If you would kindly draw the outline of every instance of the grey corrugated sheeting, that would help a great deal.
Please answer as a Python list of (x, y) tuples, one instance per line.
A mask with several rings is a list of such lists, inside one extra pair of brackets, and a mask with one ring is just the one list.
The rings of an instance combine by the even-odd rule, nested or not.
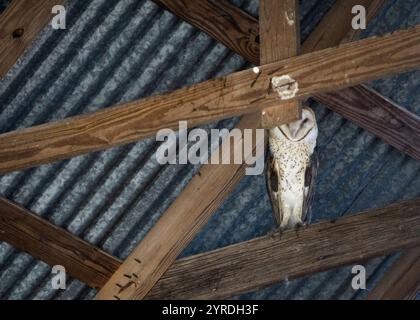
[[(96, 110), (118, 103), (170, 90), (249, 67), (245, 61), (204, 34), (148, 1), (128, 0), (68, 1), (68, 30), (55, 32), (48, 26), (0, 84), (0, 133)], [(75, 158), (0, 177), (0, 194), (21, 204), (32, 211), (122, 259), (128, 255), (182, 190), (197, 171), (197, 166), (158, 166), (154, 156), (157, 146), (152, 138), (141, 142)], [(321, 163), (314, 209), (314, 220), (318, 221), (419, 196), (420, 192), (420, 164), (388, 146), (368, 133), (311, 101), (317, 113), (320, 128), (319, 149)], [(273, 229), (274, 225), (263, 176), (246, 177), (182, 255), (187, 256), (263, 235)], [(58, 292), (50, 288), (50, 267), (3, 243), (0, 247), (0, 298), (5, 299), (90, 299), (96, 292), (76, 280), (69, 280), (67, 290)], [(296, 280), (289, 281), (241, 297), (253, 299), (297, 299), (314, 298), (361, 299), (367, 292), (354, 292), (350, 287), (351, 272), (347, 267)], [(380, 34), (420, 23), (420, 3), (415, 0), (389, 1), (364, 36)], [(418, 71), (372, 83), (375, 88), (411, 111), (420, 114), (418, 82)], [(334, 1), (302, 1), (302, 39), (307, 36)], [(365, 263), (369, 277), (368, 286), (372, 287), (397, 257), (379, 258)], [(258, 12), (258, 1), (232, 1), (256, 17)], [(236, 120), (227, 120), (206, 127), (232, 127)]]

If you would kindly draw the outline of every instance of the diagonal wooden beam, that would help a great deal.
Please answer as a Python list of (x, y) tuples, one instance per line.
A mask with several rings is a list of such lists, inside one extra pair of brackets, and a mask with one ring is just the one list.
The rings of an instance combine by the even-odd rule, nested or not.
[(371, 291), (367, 298), (369, 300), (414, 300), (420, 292), (420, 247), (419, 247), (406, 251), (402, 255), (387, 272), (382, 278), (375, 288)]
[(57, 227), (22, 207), (6, 199), (0, 197), (0, 241), (4, 241), (17, 248), (28, 253), (34, 257), (43, 261), (51, 265), (61, 265), (65, 267), (68, 274), (78, 279), (92, 287), (101, 287), (109, 278), (121, 263), (119, 260), (109, 255), (103, 251), (89, 244), (61, 228)]
[[(313, 98), (330, 109), (362, 128), (375, 135), (393, 147), (417, 160), (420, 160), (420, 117), (404, 108), (365, 85), (360, 85), (334, 92), (329, 92), (314, 96)], [(303, 46), (312, 45), (316, 43), (323, 47), (328, 47), (327, 37), (331, 36), (335, 33), (341, 35), (346, 33), (346, 29), (339, 25), (335, 24), (336, 28), (328, 28), (327, 22), (329, 17), (334, 17), (338, 20), (342, 20), (347, 21), (346, 24), (350, 25), (350, 20), (335, 6), (328, 13), (326, 18), (321, 21), (320, 28), (309, 37)], [(367, 16), (369, 22), (384, 4), (384, 0), (375, 0), (357, 4), (368, 5)], [(354, 41), (359, 34), (352, 27), (342, 42), (343, 43)], [(352, 1), (343, 1), (340, 5), (345, 11), (350, 12), (354, 4)]]
[[(229, 166), (203, 166), (200, 172), (190, 183), (177, 199), (142, 242), (99, 294), (98, 298), (102, 299), (118, 297), (127, 299), (127, 295), (132, 294), (139, 298), (144, 296), (153, 284), (177, 257), (197, 232), (208, 220), (211, 215), (217, 210), (218, 206), (229, 193), (244, 174), (244, 166), (235, 165)], [(132, 288), (121, 296), (118, 287), (122, 281), (121, 274), (141, 273), (144, 277), (138, 285), (139, 290)], [(253, 115), (243, 117), (238, 127), (251, 128), (257, 128), (258, 122)], [(171, 239), (161, 238), (161, 234), (171, 234)], [(331, 44), (338, 43), (341, 39), (331, 39)], [(139, 265), (138, 261), (148, 261)], [(194, 194), (193, 199), (190, 194)]]
[[(276, 236), (260, 238), (180, 260), (174, 263), (148, 295), (147, 299), (186, 298), (198, 298), (211, 292), (209, 298), (220, 298), (220, 290), (212, 291), (219, 282), (213, 282), (209, 279), (205, 286), (188, 293), (187, 287), (192, 285), (195, 277), (205, 278), (215, 268), (223, 268), (226, 261), (233, 261), (229, 266), (230, 274), (226, 276), (228, 282), (233, 281), (232, 277), (240, 278), (243, 272), (251, 272), (244, 275), (253, 277), (246, 287), (261, 287), (270, 282), (277, 282), (278, 273), (261, 273), (260, 268), (264, 263), (251, 264), (250, 269), (241, 272), (247, 250), (258, 251), (258, 256), (263, 257), (266, 267), (278, 265), (283, 266), (285, 260), (288, 266), (282, 268), (291, 268), (292, 262), (282, 255), (284, 250), (293, 255), (293, 249), (300, 243), (305, 246), (311, 243), (306, 239), (317, 230), (315, 236), (319, 241), (319, 230), (327, 230), (324, 239), (330, 239), (314, 253), (305, 247), (317, 262), (311, 266), (300, 266), (300, 270), (292, 270), (292, 277), (304, 269), (305, 275), (330, 268), (355, 262), (378, 256), (405, 248), (412, 235), (411, 231), (403, 235), (407, 223), (418, 232), (419, 224), (418, 220), (420, 200), (413, 200), (407, 202), (353, 216), (344, 218), (335, 223), (327, 222), (312, 226), (298, 234), (286, 233), (280, 241)], [(59, 264), (64, 266), (68, 274), (84, 282), (90, 287), (101, 288), (122, 263), (118, 260), (99, 249), (6, 199), (0, 197), (0, 240), (5, 241), (17, 248), (51, 265)], [(407, 251), (395, 264), (371, 293), (367, 299), (406, 299), (414, 297), (419, 288), (419, 248)], [(229, 297), (242, 292), (243, 288), (239, 288), (235, 285), (231, 289), (226, 285), (223, 296)], [(329, 235), (340, 231), (346, 236), (336, 243)], [(402, 218), (397, 224), (400, 228), (392, 227), (391, 214), (394, 219)], [(343, 253), (350, 248), (354, 249), (353, 256)], [(369, 236), (369, 246), (364, 238), (360, 239), (360, 235)], [(357, 233), (353, 237), (350, 232), (342, 231), (355, 229)], [(371, 227), (382, 232), (368, 233)], [(330, 251), (335, 254), (327, 256), (322, 253)], [(294, 247), (287, 247), (284, 243), (291, 243)], [(184, 282), (190, 275), (194, 278)], [(394, 234), (395, 230), (401, 231), (398, 235)], [(299, 251), (298, 257), (306, 252)], [(196, 285), (204, 283), (201, 279)], [(411, 212), (418, 214), (412, 217)], [(384, 248), (381, 243), (387, 243)], [(266, 254), (260, 254), (263, 249)], [(280, 264), (277, 259), (283, 259)], [(280, 253), (276, 248), (281, 247)], [(347, 243), (346, 237), (350, 238)]]
[[(153, 0), (153, 1), (172, 13), (191, 24), (223, 44), (250, 62), (256, 65), (260, 65), (260, 52), (259, 21), (242, 10), (233, 5), (227, 0)], [(335, 5), (331, 9), (305, 43), (302, 49), (305, 53), (313, 51), (307, 49), (316, 47), (320, 50), (330, 47), (329, 42), (333, 39), (339, 39), (340, 42), (352, 39), (356, 36), (357, 32), (351, 28), (351, 23), (353, 16), (351, 13), (351, 8), (356, 5), (364, 5), (367, 9), (367, 20), (370, 21), (384, 4), (385, 0), (337, 0)], [(330, 27), (334, 24), (334, 28)]]
[(168, 10), (177, 16), (200, 29), (230, 49), (256, 65), (260, 65), (259, 38), (259, 28), (258, 21), (254, 18), (226, 0), (152, 0), (157, 4)]
[(420, 117), (397, 105), (390, 100), (364, 85), (360, 85), (355, 87), (346, 89), (332, 93), (326, 93), (313, 97), (318, 101), (326, 106), (333, 111), (352, 121), (354, 123), (379, 137), (385, 142), (404, 153), (415, 159), (420, 160)]
[[(298, 0), (286, 0), (282, 1), (274, 0), (260, 0), (260, 50), (261, 64), (268, 64), (298, 55), (300, 47), (300, 24), (299, 5)], [(300, 101), (292, 101), (282, 105), (281, 107), (275, 106), (264, 109), (256, 115), (260, 119), (260, 128), (271, 128), (281, 124), (291, 122), (300, 118), (301, 114), (301, 106)]]
[(366, 16), (367, 23), (373, 19), (382, 7), (386, 1), (384, 0), (337, 0), (335, 5), (330, 9), (324, 18), (320, 22), (316, 30), (312, 33), (305, 42), (302, 48), (303, 52), (309, 47), (313, 47), (315, 46), (321, 49), (331, 47), (329, 39), (332, 38), (340, 39), (339, 43), (346, 43), (355, 40), (359, 34), (361, 30), (354, 30), (352, 27), (352, 21), (354, 17), (352, 13), (352, 8), (356, 5), (361, 5), (365, 7), (367, 11), (367, 18)]
[[(226, 46), (246, 59), (256, 65), (265, 64), (281, 60), (296, 55), (296, 51), (291, 55), (285, 55), (279, 56), (275, 59), (260, 60), (260, 44), (268, 41), (260, 39), (269, 34), (271, 28), (273, 36), (279, 30), (274, 30), (272, 25), (270, 29), (265, 29), (268, 33), (260, 35), (258, 20), (248, 14), (226, 0), (153, 0), (155, 3), (204, 32)], [(271, 107), (267, 109), (264, 115), (258, 114), (261, 119), (261, 127), (267, 126), (270, 123), (265, 124), (263, 120), (276, 119), (277, 124), (287, 123), (296, 120), (300, 117), (300, 110), (296, 108), (295, 103), (285, 104), (280, 108), (276, 108), (278, 103), (273, 103)], [(283, 1), (272, 1), (273, 9), (280, 9), (283, 5)], [(278, 53), (283, 48), (288, 47), (287, 42), (283, 42), (283, 46), (278, 46)], [(282, 11), (279, 20), (285, 20)], [(276, 21), (277, 25), (281, 25), (284, 23)], [(280, 3), (280, 7), (276, 5)], [(297, 42), (293, 39), (293, 43)]]
[[(202, 167), (198, 175), (194, 177), (181, 194), (167, 210), (146, 236), (109, 280), (98, 294), (96, 299), (128, 299), (133, 298), (140, 299), (144, 297), (163, 274), (172, 264), (182, 251), (195, 236), (221, 204), (227, 194), (231, 192), (244, 174), (245, 169), (243, 165), (232, 164), (218, 166), (206, 165)], [(251, 127), (255, 121), (255, 117), (245, 117), (237, 127), (242, 130)], [(253, 155), (257, 146), (263, 149), (265, 141), (263, 136), (255, 142)], [(237, 146), (231, 145), (231, 159), (233, 159), (234, 151)], [(135, 286), (130, 287), (134, 279), (136, 282)], [(135, 275), (128, 279), (125, 275)], [(140, 276), (137, 280), (135, 278), (136, 274)], [(243, 156), (248, 157), (250, 153)], [(121, 290), (122, 286), (126, 290)]]
[[(120, 262), (116, 259), (112, 259), (104, 265), (109, 265), (109, 269), (94, 266), (97, 263), (85, 263), (84, 257), (91, 257), (91, 251), (105, 256), (96, 258), (99, 261), (109, 261), (109, 256), (85, 242), (79, 243), (80, 239), (73, 237), (68, 237), (70, 243), (62, 242), (56, 243), (56, 247), (50, 248), (46, 251), (37, 249), (44, 247), (43, 238), (43, 234), (54, 234), (54, 238), (60, 239), (67, 237), (60, 234), (55, 234), (57, 231), (64, 232), (45, 220), (42, 220), (42, 226), (34, 229), (30, 213), (29, 216), (22, 219), (17, 219), (22, 226), (23, 230), (27, 229), (31, 230), (31, 233), (23, 232), (16, 233), (20, 236), (15, 238), (15, 232), (13, 228), (2, 228), (2, 239), (9, 242), (19, 249), (27, 252), (44, 261), (51, 264), (55, 264), (55, 260), (51, 260), (51, 257), (58, 256), (57, 252), (62, 256), (61, 263), (65, 262), (65, 266), (69, 273), (74, 275), (80, 279), (84, 279), (90, 286), (103, 286), (116, 270), (120, 266)], [(212, 170), (206, 169), (210, 166), (204, 166), (199, 175), (193, 178), (192, 183), (195, 197), (191, 198), (190, 193), (184, 192), (180, 195), (179, 201), (189, 203), (194, 210), (200, 210), (201, 203), (203, 210), (198, 216), (203, 216), (200, 223), (203, 225), (208, 217), (214, 213), (220, 204), (229, 192), (244, 175), (244, 166), (211, 166)], [(256, 118), (252, 115), (243, 117), (238, 127), (256, 128), (257, 124)], [(96, 270), (102, 270), (103, 276), (97, 278), (97, 281), (89, 282), (91, 278), (90, 274), (98, 272)], [(332, 46), (340, 42), (339, 35), (335, 34), (330, 40), (328, 46)], [(213, 186), (212, 189), (221, 191), (216, 195), (208, 194), (206, 186)], [(314, 50), (319, 49), (315, 46), (311, 45), (304, 45), (305, 50)], [(77, 266), (86, 264), (86, 274), (80, 273), (85, 271)], [(78, 255), (67, 248), (78, 248)], [(314, 33), (323, 33), (319, 26)], [(328, 15), (324, 19), (332, 20), (332, 16)], [(11, 209), (6, 206), (6, 211)], [(14, 205), (9, 203), (12, 207), (13, 210)], [(323, 25), (328, 27), (328, 23)], [(201, 200), (206, 198), (206, 202)], [(28, 227), (25, 223), (29, 223)]]
[(0, 16), (0, 79), (4, 76), (15, 63), (22, 54), (32, 43), (38, 34), (51, 19), (51, 10), (53, 6), (64, 4), (65, 0), (14, 0)]
[(148, 295), (149, 299), (222, 299), (261, 288), (281, 281), (315, 273), (384, 255), (420, 244), (420, 198), (387, 207), (345, 217), (336, 221), (315, 224), (296, 233), (293, 229), (281, 235), (267, 236), (180, 260), (164, 275)]
[[(420, 160), (420, 122), (419, 117), (403, 108), (364, 85), (335, 92), (315, 96), (314, 98), (333, 111), (379, 137), (385, 142), (415, 159)], [(303, 45), (302, 52), (312, 52), (315, 46), (319, 50), (331, 47), (330, 39), (338, 39), (342, 42), (353, 41), (356, 37), (358, 32), (350, 27), (353, 16), (350, 9), (355, 5), (364, 5), (367, 9), (367, 17), (368, 21), (377, 13), (385, 1), (381, 0), (338, 0), (337, 2)], [(235, 11), (235, 15), (230, 15), (224, 19), (216, 20), (211, 24), (207, 23), (205, 29), (198, 19), (189, 19), (190, 11), (179, 8), (173, 11), (173, 7), (179, 1), (167, 0), (161, 3), (164, 7), (220, 41), (218, 34), (212, 30), (228, 25), (234, 29), (235, 21), (241, 26), (241, 30), (258, 30), (258, 20), (249, 17), (246, 13)], [(244, 34), (240, 35), (232, 32), (227, 32), (231, 42), (235, 43), (241, 39), (247, 39), (253, 44), (252, 48), (259, 45), (254, 43), (255, 35), (251, 37)], [(196, 7), (193, 15), (197, 17), (216, 14), (211, 6), (204, 8)], [(229, 47), (249, 61), (258, 65), (258, 60)], [(219, 6), (224, 7), (223, 2)], [(334, 24), (334, 28), (329, 27)]]
[[(381, 37), (376, 37), (346, 44), (339, 47), (318, 51), (260, 67), (260, 72), (257, 76), (253, 70), (247, 70), (184, 88), (170, 93), (147, 98), (88, 114), (66, 119), (61, 121), (7, 133), (0, 135), (0, 174), (107, 148), (136, 141), (151, 136), (163, 128), (177, 128), (180, 121), (188, 120), (191, 127), (219, 119), (255, 112), (269, 106), (274, 102), (284, 103), (290, 100), (304, 98), (324, 92), (337, 90), (390, 75), (415, 69), (420, 66), (420, 25)], [(275, 77), (290, 77), (291, 85), (299, 88), (293, 96), (280, 99), (279, 94), (271, 89), (271, 80)]]

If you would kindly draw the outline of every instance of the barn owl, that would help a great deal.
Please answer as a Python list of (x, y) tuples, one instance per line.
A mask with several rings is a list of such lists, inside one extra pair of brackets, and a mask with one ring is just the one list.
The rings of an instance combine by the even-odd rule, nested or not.
[(318, 162), (314, 151), (318, 134), (318, 129), (315, 114), (310, 108), (304, 107), (302, 111), (302, 119), (295, 122), (270, 129), (269, 134), (269, 150), (267, 153), (267, 187), (270, 195), (275, 217), (280, 227), (280, 230), (296, 227), (306, 224), (309, 221), (310, 207), (314, 189), (314, 182), (317, 170)]

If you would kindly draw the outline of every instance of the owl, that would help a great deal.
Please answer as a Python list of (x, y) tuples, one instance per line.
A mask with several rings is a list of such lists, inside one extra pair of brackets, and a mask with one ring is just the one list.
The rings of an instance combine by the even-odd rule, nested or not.
[(308, 107), (304, 107), (302, 111), (302, 119), (295, 122), (273, 128), (269, 130), (269, 149), (266, 155), (266, 176), (268, 192), (270, 196), (274, 214), (281, 230), (287, 229), (304, 225), (310, 222), (310, 207), (313, 197), (315, 181), (318, 165), (315, 149), (318, 133), (316, 118), (314, 111)]

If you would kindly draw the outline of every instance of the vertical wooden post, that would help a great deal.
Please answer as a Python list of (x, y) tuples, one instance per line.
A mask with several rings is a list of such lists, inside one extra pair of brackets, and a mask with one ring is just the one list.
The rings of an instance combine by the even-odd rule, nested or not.
[[(298, 0), (260, 0), (260, 59), (262, 65), (280, 61), (299, 54), (300, 46), (300, 28), (299, 7)], [(263, 110), (259, 113), (260, 121), (261, 128), (270, 128), (299, 119), (301, 115), (301, 109), (300, 102), (296, 101), (291, 101), (290, 103), (284, 104), (278, 107), (271, 107)]]

